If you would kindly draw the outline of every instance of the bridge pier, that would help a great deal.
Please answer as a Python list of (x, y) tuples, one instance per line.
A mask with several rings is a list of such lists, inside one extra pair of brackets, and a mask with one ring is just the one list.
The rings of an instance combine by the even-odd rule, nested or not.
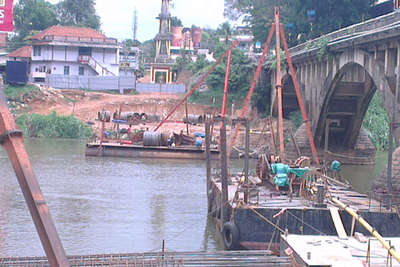
[[(393, 156), (392, 173), (392, 177), (391, 189), (392, 197), (391, 201), (394, 205), (398, 206), (400, 202), (400, 147), (395, 149)], [(371, 191), (375, 199), (383, 199), (384, 195), (387, 194), (387, 166), (378, 176), (373, 183), (371, 187)]]
[[(375, 150), (367, 136), (361, 128), (366, 113), (374, 94), (378, 91), (387, 113), (391, 118), (394, 101), (397, 77), (400, 67), (400, 12), (396, 12), (339, 30), (292, 48), (290, 52), (306, 109), (312, 128), (313, 136), (317, 147), (322, 151), (324, 146), (326, 122), (330, 121), (329, 151), (339, 154), (348, 154), (346, 163), (370, 164), (374, 163)], [(287, 119), (290, 113), (299, 109), (290, 77), (286, 72), (283, 76), (283, 103), (284, 115)], [(276, 92), (272, 89), (271, 96), (271, 112), (276, 115)], [(400, 129), (396, 129), (394, 135), (396, 145), (400, 147)], [(396, 99), (398, 104), (395, 112), (398, 123), (400, 120), (400, 100)], [(301, 148), (302, 138), (302, 127), (296, 134)], [(274, 85), (275, 70), (272, 70), (271, 79), (271, 84)], [(307, 152), (306, 144), (302, 148)], [(358, 159), (351, 160), (353, 156)]]
[[(354, 149), (348, 149), (338, 148), (333, 145), (328, 145), (328, 153), (325, 154), (323, 148), (318, 148), (319, 159), (323, 159), (326, 158), (326, 161), (329, 162), (333, 160), (338, 160), (344, 164), (367, 165), (375, 164), (376, 149), (369, 138), (367, 133), (361, 128)], [(296, 132), (294, 138), (298, 147), (299, 147), (301, 154), (312, 158), (312, 154), (307, 135), (305, 124), (302, 124)], [(290, 160), (294, 160), (298, 157), (296, 147), (290, 140), (286, 147), (286, 158)]]

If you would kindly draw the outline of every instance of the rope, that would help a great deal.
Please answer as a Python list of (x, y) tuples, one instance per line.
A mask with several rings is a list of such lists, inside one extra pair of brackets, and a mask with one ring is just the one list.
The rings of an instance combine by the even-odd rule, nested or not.
[[(170, 238), (166, 239), (163, 240), (167, 241), (172, 241), (176, 239), (186, 232), (189, 229), (193, 227), (193, 226), (198, 224), (198, 221), (197, 221), (192, 224), (191, 224), (185, 228), (180, 232), (174, 235)], [(217, 211), (219, 207), (216, 207), (215, 209), (207, 213), (207, 217), (211, 214)], [(158, 251), (163, 247), (161, 246), (160, 246), (156, 248), (150, 251), (151, 252)], [(229, 203), (233, 201), (234, 200), (228, 200), (222, 205), (224, 206)], [(154, 241), (156, 241), (155, 239)]]
[(286, 232), (280, 228), (280, 227), (276, 225), (271, 221), (258, 212), (252, 207), (248, 205), (243, 203), (243, 205), (252, 211), (262, 219), (266, 222), (273, 226), (277, 229), (283, 234)]
[(272, 242), (275, 237), (276, 232), (277, 228), (277, 227), (279, 224), (281, 216), (279, 216), (276, 225), (275, 223), (275, 228), (272, 236), (268, 245), (268, 249), (266, 250), (270, 250), (272, 243)]

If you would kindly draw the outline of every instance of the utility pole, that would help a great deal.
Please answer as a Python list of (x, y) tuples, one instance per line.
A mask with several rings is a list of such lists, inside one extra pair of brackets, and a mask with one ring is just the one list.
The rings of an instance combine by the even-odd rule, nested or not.
[(134, 10), (133, 23), (133, 40), (135, 44), (137, 40), (137, 35), (138, 19), (137, 11), (136, 6)]

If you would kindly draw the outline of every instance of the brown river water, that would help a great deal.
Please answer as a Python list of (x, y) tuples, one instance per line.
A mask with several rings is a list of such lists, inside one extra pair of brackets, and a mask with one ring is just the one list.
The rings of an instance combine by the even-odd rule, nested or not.
[[(192, 161), (149, 159), (101, 158), (88, 158), (84, 156), (84, 141), (71, 140), (27, 139), (25, 143), (30, 159), (67, 254), (69, 255), (160, 251), (164, 239), (168, 251), (212, 251), (224, 249), (222, 241), (207, 213), (205, 161)], [(22, 194), (4, 149), (0, 148), (0, 257), (15, 256), (40, 256), (44, 253)], [(384, 153), (377, 153), (377, 166), (343, 166), (343, 174), (354, 186), (359, 191), (364, 192), (368, 191), (370, 183), (388, 159)], [(243, 166), (243, 162), (235, 161), (231, 170), (240, 170)]]

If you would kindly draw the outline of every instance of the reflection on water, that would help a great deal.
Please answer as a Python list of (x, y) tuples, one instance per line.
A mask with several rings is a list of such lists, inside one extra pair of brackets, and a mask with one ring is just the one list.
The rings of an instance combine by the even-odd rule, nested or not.
[[(207, 221), (207, 202), (205, 192), (205, 163), (201, 161), (186, 161), (141, 159), (107, 158), (85, 158), (84, 153), (84, 143), (79, 141), (63, 140), (26, 140), (26, 147), (39, 182), (66, 250), (68, 254), (135, 252), (157, 250), (161, 248), (162, 240), (166, 240), (167, 250), (215, 250), (221, 248), (215, 240), (213, 232), (208, 230)], [(1, 176), (0, 183), (0, 256), (13, 256), (44, 255), (41, 245), (16, 179), (5, 152), (1, 148), (0, 155)]]
[(359, 192), (366, 193), (370, 192), (371, 185), (373, 181), (381, 172), (387, 165), (387, 158), (388, 152), (377, 152), (376, 157), (376, 165), (368, 165), (364, 166), (360, 165), (342, 165), (342, 176), (346, 179), (352, 184), (353, 188)]
[[(147, 159), (103, 158), (85, 158), (84, 153), (84, 142), (68, 140), (40, 140), (28, 139), (25, 144), (42, 190), (46, 199), (67, 254), (81, 254), (137, 252), (160, 250), (164, 239), (167, 249), (176, 251), (215, 250), (223, 248), (223, 243), (215, 228), (211, 218), (207, 218), (207, 206), (205, 176), (205, 163), (201, 161), (190, 161)], [(0, 148), (0, 166), (1, 170), (0, 189), (0, 256), (27, 256), (44, 255), (40, 242), (5, 151)], [(358, 168), (343, 166), (343, 174), (354, 184), (356, 189), (365, 191), (372, 178), (371, 174), (374, 167), (356, 166)], [(242, 168), (244, 162), (233, 162), (232, 171)]]

